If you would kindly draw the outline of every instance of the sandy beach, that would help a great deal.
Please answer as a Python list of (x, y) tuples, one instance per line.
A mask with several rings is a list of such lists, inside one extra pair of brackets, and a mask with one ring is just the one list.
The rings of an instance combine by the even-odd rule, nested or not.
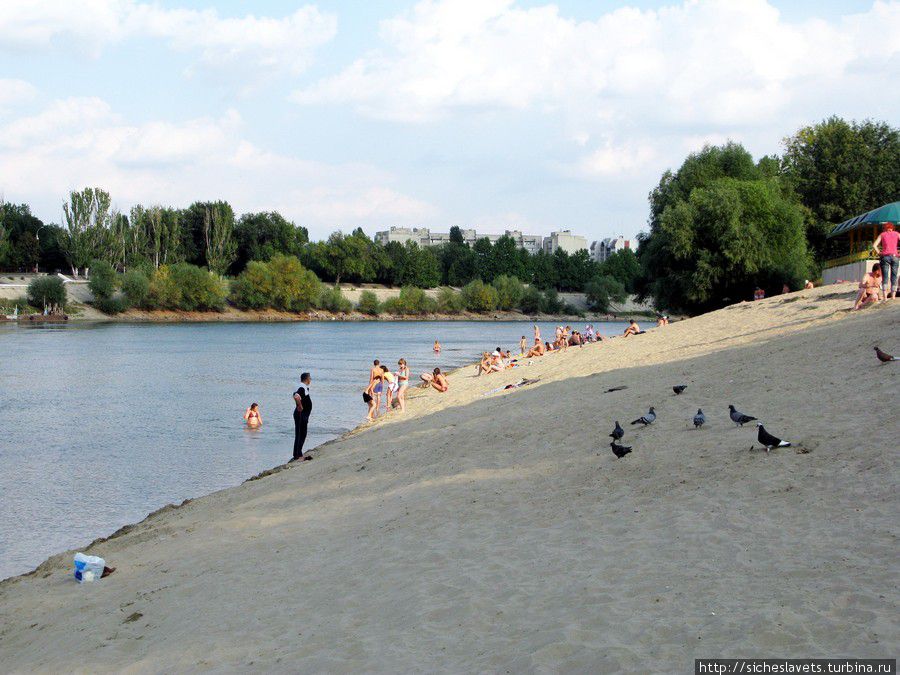
[[(295, 463), (256, 480), (160, 512), (87, 550), (118, 569), (99, 583), (79, 585), (71, 578), (72, 551), (52, 557), (32, 574), (0, 582), (0, 671), (7, 672), (606, 672), (692, 672), (697, 657), (897, 657), (900, 647), (898, 431), (899, 363), (880, 364), (872, 347), (900, 354), (900, 300), (848, 313), (855, 290), (843, 284), (741, 304), (640, 335), (552, 354), (496, 375), (474, 379), (474, 367), (451, 374), (449, 393), (415, 390), (406, 416), (391, 415), (313, 451), (315, 461)], [(728, 418), (728, 404), (761, 419), (770, 432), (795, 442), (792, 448), (761, 452), (753, 425), (738, 429)], [(633, 454), (616, 461), (607, 438), (615, 420), (622, 422)], [(628, 425), (652, 404), (660, 417), (647, 429)], [(507, 392), (487, 393), (526, 377), (538, 383)], [(689, 421), (701, 407), (709, 423), (698, 432)], [(680, 397), (670, 387), (681, 382), (689, 386)]]

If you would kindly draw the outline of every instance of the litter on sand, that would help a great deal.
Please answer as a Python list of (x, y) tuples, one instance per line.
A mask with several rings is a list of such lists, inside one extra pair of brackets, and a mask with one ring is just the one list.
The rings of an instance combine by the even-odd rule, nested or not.
[(516, 383), (512, 383), (501, 387), (496, 388), (487, 392), (482, 395), (487, 396), (503, 391), (517, 388), (539, 382), (539, 379), (529, 379), (525, 378)]

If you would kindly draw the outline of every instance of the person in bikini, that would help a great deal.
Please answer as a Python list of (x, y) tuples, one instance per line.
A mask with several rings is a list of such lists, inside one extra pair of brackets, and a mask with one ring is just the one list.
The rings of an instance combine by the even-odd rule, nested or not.
[(545, 352), (545, 348), (539, 337), (536, 337), (534, 346), (526, 353), (526, 358), (529, 358), (543, 356)]
[(629, 326), (625, 329), (623, 333), (623, 337), (627, 337), (633, 335), (639, 334), (641, 331), (639, 326), (635, 320), (631, 319), (629, 322)]
[(440, 343), (437, 339), (436, 341), (435, 339), (433, 349), (434, 353), (438, 354), (440, 353), (442, 348)]
[(409, 380), (409, 369), (405, 359), (401, 358), (398, 362), (397, 381), (398, 386), (396, 399), (398, 403), (401, 412), (405, 412), (406, 396)]
[(244, 414), (243, 418), (246, 422), (247, 428), (259, 428), (262, 424), (262, 420), (259, 411), (259, 407), (258, 403), (254, 402), (247, 409)]
[(372, 399), (372, 403), (374, 408), (374, 414), (370, 419), (377, 415), (380, 409), (381, 399), (381, 395), (383, 388), (383, 371), (381, 368), (379, 359), (373, 360), (373, 366), (370, 370), (370, 377), (368, 386), (365, 390)]
[(442, 393), (446, 393), (450, 387), (445, 375), (441, 372), (440, 368), (434, 368), (433, 375), (430, 383), (433, 388)]
[(882, 271), (880, 263), (874, 263), (871, 273), (865, 274), (859, 285), (859, 291), (852, 309), (857, 310), (868, 304), (874, 303), (881, 299), (882, 281)]

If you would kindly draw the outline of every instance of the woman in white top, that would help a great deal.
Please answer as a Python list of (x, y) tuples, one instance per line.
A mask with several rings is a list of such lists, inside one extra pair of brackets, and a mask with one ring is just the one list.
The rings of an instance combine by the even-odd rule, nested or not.
[(406, 391), (408, 386), (409, 376), (409, 369), (405, 359), (401, 358), (398, 362), (397, 380), (398, 386), (397, 395), (397, 399), (399, 406), (401, 412), (405, 412), (405, 403)]

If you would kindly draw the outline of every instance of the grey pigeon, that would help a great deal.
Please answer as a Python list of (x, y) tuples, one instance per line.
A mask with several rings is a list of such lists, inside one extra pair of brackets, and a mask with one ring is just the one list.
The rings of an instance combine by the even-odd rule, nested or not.
[(613, 431), (609, 436), (615, 440), (620, 440), (624, 435), (624, 429), (620, 425), (618, 421), (615, 422), (615, 427)]
[(884, 352), (877, 346), (874, 349), (876, 353), (877, 358), (882, 362), (887, 363), (885, 362), (899, 361), (898, 357), (893, 356)]
[(672, 387), (673, 390), (676, 395), (680, 395), (687, 387), (688, 386), (683, 384), (681, 385), (677, 385)]
[(792, 443), (780, 439), (767, 432), (762, 423), (757, 422), (758, 432), (758, 441), (766, 447), (767, 452), (773, 448), (784, 447), (790, 447)]
[(697, 414), (693, 417), (693, 421), (695, 428), (702, 428), (706, 421), (705, 416), (702, 409), (698, 409)]
[(616, 457), (620, 459), (631, 452), (632, 448), (627, 446), (623, 446), (615, 443), (611, 441), (610, 446)]
[(656, 418), (656, 414), (654, 409), (651, 405), (647, 414), (631, 422), (632, 425), (637, 424), (641, 424), (645, 426), (652, 424)]
[(731, 420), (738, 426), (742, 426), (746, 423), (757, 420), (755, 417), (747, 415), (736, 410), (733, 405), (729, 405), (730, 415)]

